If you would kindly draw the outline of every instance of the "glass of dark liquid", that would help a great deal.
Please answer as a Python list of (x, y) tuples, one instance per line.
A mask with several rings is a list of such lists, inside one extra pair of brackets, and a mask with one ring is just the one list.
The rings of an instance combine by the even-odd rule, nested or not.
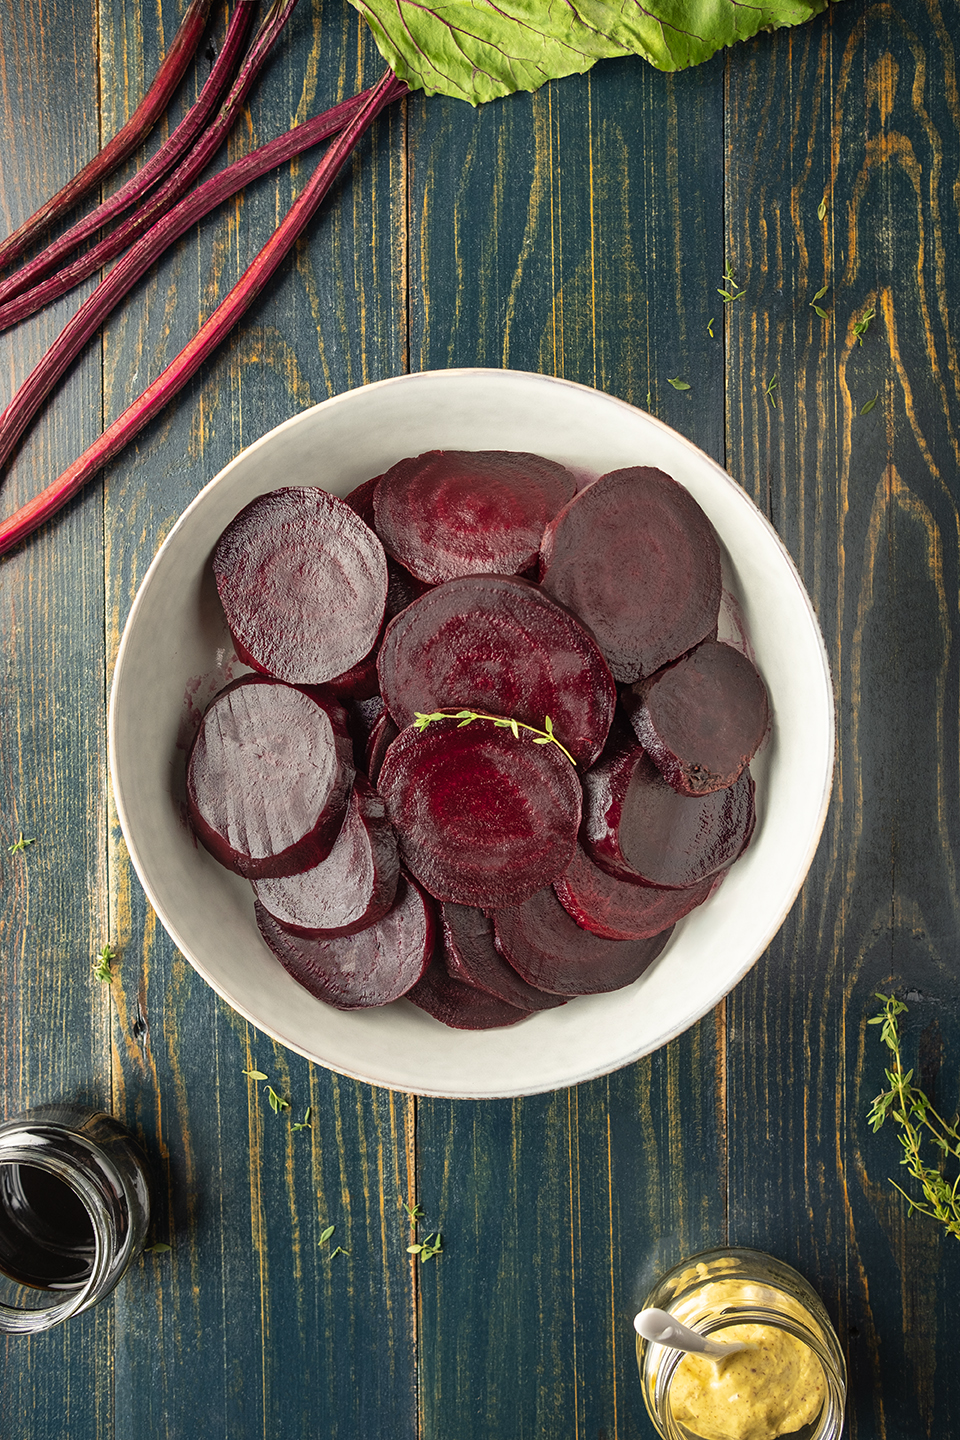
[(150, 1201), (147, 1161), (133, 1136), (110, 1115), (66, 1102), (38, 1107), (0, 1124), (0, 1333), (33, 1333), (47, 1329), (97, 1303), (113, 1289), (133, 1259), (142, 1251), (149, 1223)]

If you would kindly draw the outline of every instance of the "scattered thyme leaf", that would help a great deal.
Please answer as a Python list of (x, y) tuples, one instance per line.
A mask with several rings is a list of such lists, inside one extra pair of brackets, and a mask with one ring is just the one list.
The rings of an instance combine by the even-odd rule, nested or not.
[(8, 852), (12, 854), (19, 853), (25, 853), (27, 847), (36, 843), (35, 838), (24, 838), (23, 830), (21, 830), (17, 841), (8, 847)]
[(960, 1174), (951, 1182), (944, 1175), (940, 1164), (934, 1167), (927, 1164), (921, 1152), (923, 1139), (930, 1140), (944, 1159), (960, 1160), (960, 1133), (957, 1116), (949, 1123), (939, 1115), (924, 1092), (912, 1084), (913, 1070), (903, 1071), (898, 1020), (908, 1007), (895, 997), (877, 993), (875, 998), (883, 1002), (883, 1011), (866, 1023), (882, 1025), (880, 1040), (892, 1053), (892, 1065), (884, 1071), (889, 1089), (883, 1091), (873, 1100), (867, 1119), (873, 1131), (878, 1131), (888, 1118), (894, 1119), (903, 1131), (898, 1137), (904, 1152), (900, 1163), (922, 1187), (924, 1202), (915, 1199), (893, 1180), (889, 1182), (907, 1199), (910, 1215), (918, 1213), (940, 1221), (948, 1232), (960, 1239)]
[(875, 406), (879, 397), (879, 392), (877, 392), (860, 407), (859, 414), (862, 416), (869, 414)]
[(265, 1088), (270, 1106), (275, 1113), (279, 1113), (290, 1108), (290, 1102), (279, 1095), (271, 1084), (267, 1084)]
[(718, 288), (717, 292), (721, 297), (725, 305), (740, 299), (745, 293), (745, 289), (739, 286), (735, 278), (729, 261), (724, 270), (722, 278), (728, 288)]
[(778, 380), (776, 371), (768, 381), (764, 390), (764, 395), (772, 407), (776, 408), (777, 404), (774, 392), (778, 389)]
[(853, 325), (853, 333), (857, 338), (858, 344), (863, 345), (863, 336), (867, 331), (871, 322), (876, 316), (876, 312), (874, 307), (870, 307)]
[(829, 284), (825, 284), (816, 294), (809, 303), (811, 309), (813, 308), (818, 317), (824, 320), (830, 320), (830, 313), (817, 303), (826, 295), (829, 288)]
[(94, 978), (105, 983), (110, 983), (113, 977), (112, 963), (117, 957), (116, 953), (110, 945), (106, 944), (101, 949), (95, 961), (93, 972)]
[(330, 1224), (324, 1228), (319, 1237), (318, 1246), (324, 1245), (332, 1236), (336, 1228), (334, 1224)]
[(713, 326), (715, 317), (711, 317), (711, 319), (707, 323), (707, 332), (710, 338), (714, 338)]
[(404, 1201), (401, 1201), (412, 1225), (415, 1225), (418, 1220), (423, 1218), (424, 1212), (421, 1205), (416, 1201), (411, 1205)]
[(689, 384), (678, 377), (672, 378), (668, 378), (668, 383), (675, 389), (679, 391), (687, 391), (691, 388)]
[(303, 1120), (299, 1122), (293, 1122), (292, 1127), (293, 1131), (300, 1131), (312, 1129), (311, 1119), (312, 1113), (312, 1106), (308, 1106), (305, 1111)]
[(161, 1254), (170, 1252), (172, 1248), (168, 1243), (158, 1241), (144, 1248), (143, 1254)]
[(330, 1257), (331, 1259), (340, 1254), (348, 1255), (351, 1253), (343, 1247), (338, 1245), (331, 1253)]
[(489, 713), (470, 710), (456, 710), (452, 709), (429, 713), (415, 712), (414, 721), (416, 729), (421, 733), (433, 722), (448, 719), (455, 719), (459, 721), (458, 729), (478, 719), (492, 722), (496, 728), (509, 728), (515, 737), (519, 739), (519, 731), (523, 730), (541, 738), (534, 743), (554, 743), (576, 768), (576, 760), (569, 750), (557, 738), (547, 716), (543, 730), (531, 725), (514, 719)]
[(441, 1253), (442, 1249), (442, 1236), (439, 1232), (435, 1232), (427, 1236), (423, 1242), (407, 1247), (408, 1253), (418, 1254), (422, 1263)]
[(825, 219), (827, 211), (827, 203), (825, 198), (820, 201), (817, 211), (817, 218), (821, 221)]
[(818, 301), (824, 297), (829, 289), (829, 285), (825, 284), (816, 294), (814, 297), (814, 301)]
[(241, 1072), (247, 1077), (257, 1081), (263, 1080), (267, 1080), (268, 1076), (263, 1072), (255, 1068), (254, 1068)]

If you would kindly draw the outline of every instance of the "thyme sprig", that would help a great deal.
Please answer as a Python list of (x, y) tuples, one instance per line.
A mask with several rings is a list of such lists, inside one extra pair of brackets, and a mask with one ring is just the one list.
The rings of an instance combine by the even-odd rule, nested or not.
[(93, 972), (94, 978), (104, 983), (109, 983), (113, 980), (112, 962), (117, 959), (117, 952), (108, 944), (104, 944), (95, 960)]
[(577, 766), (574, 757), (555, 735), (550, 717), (546, 715), (543, 730), (510, 717), (466, 709), (454, 710), (453, 708), (429, 713), (415, 712), (415, 727), (422, 734), (431, 723), (446, 719), (455, 719), (460, 722), (458, 728), (462, 728), (476, 720), (488, 720), (499, 728), (507, 728), (511, 730), (515, 738), (520, 738), (521, 729), (534, 735), (533, 743), (538, 745), (555, 744), (573, 765)]
[[(867, 1023), (881, 1026), (880, 1039), (892, 1054), (891, 1067), (885, 1071), (889, 1087), (873, 1100), (868, 1120), (874, 1132), (879, 1130), (888, 1117), (897, 1122), (902, 1132), (898, 1137), (904, 1153), (900, 1163), (922, 1187), (924, 1201), (916, 1200), (891, 1178), (891, 1183), (908, 1201), (910, 1214), (919, 1213), (940, 1221), (949, 1233), (960, 1239), (960, 1174), (950, 1183), (939, 1168), (947, 1158), (960, 1159), (960, 1119), (956, 1115), (951, 1123), (938, 1114), (923, 1091), (913, 1084), (913, 1070), (903, 1069), (898, 1018), (907, 1012), (908, 1006), (894, 997), (877, 992), (876, 998), (883, 1002), (883, 1010)], [(925, 1140), (940, 1152), (938, 1166), (928, 1166), (921, 1152)]]

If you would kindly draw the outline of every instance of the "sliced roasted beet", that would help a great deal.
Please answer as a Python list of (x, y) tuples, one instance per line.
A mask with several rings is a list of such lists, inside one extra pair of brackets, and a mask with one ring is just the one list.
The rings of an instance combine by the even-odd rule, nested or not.
[(573, 855), (581, 809), (581, 786), (573, 765), (555, 744), (538, 745), (521, 731), (519, 737), (483, 719), (464, 726), (455, 720), (440, 720), (421, 732), (416, 726), (403, 729), (386, 752), (377, 783), (400, 838), (401, 860), (435, 898), (488, 908), (519, 903), (564, 870)]
[(580, 840), (591, 859), (611, 874), (657, 886), (679, 888), (695, 885), (733, 863), (747, 845), (754, 826), (754, 787), (748, 769), (727, 789), (696, 797), (684, 796), (669, 786), (645, 751), (631, 736), (629, 741), (618, 741), (584, 778), (584, 817)]
[(435, 958), (420, 979), (406, 995), (407, 999), (442, 1023), (452, 1028), (467, 1030), (485, 1030), (513, 1025), (528, 1017), (531, 1011), (519, 1009), (486, 991), (453, 978), (448, 972), (439, 958)]
[(473, 573), (519, 574), (531, 565), (538, 554), (544, 526), (574, 495), (577, 481), (565, 467), (537, 455), (505, 451), (447, 451), (434, 451), (400, 461), (382, 476), (374, 494), (376, 529), (388, 551), (419, 579), (434, 584)]
[(394, 903), (399, 876), (399, 858), (395, 831), (387, 817), (384, 802), (361, 775), (357, 775), (344, 822), (330, 854), (318, 865), (286, 877), (271, 878), (253, 882), (255, 893), (262, 906), (285, 928), (300, 935), (334, 934), (353, 935), (383, 917)]
[(454, 979), (479, 988), (509, 1004), (528, 1011), (546, 1010), (565, 1003), (561, 997), (539, 990), (528, 984), (503, 958), (496, 948), (492, 920), (481, 911), (473, 907), (444, 903), (440, 908), (443, 944), (442, 955), (448, 972)]
[(371, 782), (376, 785), (387, 749), (399, 733), (399, 728), (390, 715), (388, 711), (384, 710), (373, 726), (368, 739), (365, 752), (365, 770)]
[(467, 708), (509, 717), (541, 729), (549, 716), (556, 736), (581, 764), (590, 765), (603, 749), (614, 711), (617, 689), (597, 644), (573, 615), (528, 581), (509, 576), (473, 575), (436, 586), (394, 618), (386, 628), (378, 659), (381, 693), (390, 712), (401, 727), (411, 724), (417, 712)]
[(554, 882), (553, 887), (563, 907), (578, 925), (598, 936), (618, 940), (649, 938), (675, 923), (707, 899), (719, 881), (717, 875), (685, 889), (666, 889), (612, 876), (591, 861), (579, 845), (574, 858), (563, 875)]
[(709, 520), (689, 492), (661, 470), (639, 467), (610, 472), (578, 493), (546, 528), (542, 549), (542, 587), (577, 614), (595, 636), (617, 681), (630, 683), (657, 670), (714, 632), (721, 596), (720, 548)]
[(379, 694), (379, 682), (377, 668), (377, 650), (375, 645), (374, 650), (343, 673), (325, 682), (324, 688), (342, 702), (370, 700)]
[(191, 821), (200, 840), (223, 865), (250, 879), (292, 874), (327, 858), (345, 816), (354, 774), (352, 747), (343, 710), (334, 700), (257, 676), (246, 676), (230, 684), (213, 699), (197, 731), (187, 762), (187, 799)]
[(675, 662), (632, 687), (627, 698), (627, 710), (638, 738), (670, 785), (684, 795), (706, 794), (734, 783), (765, 737), (769, 720), (768, 703), (764, 683), (750, 660), (729, 645), (708, 639)]
[(342, 675), (370, 655), (383, 621), (387, 588), (387, 562), (380, 540), (347, 503), (319, 488), (281, 488), (254, 500), (226, 527), (215, 549), (213, 565), (218, 591), (239, 658), (260, 672), (298, 684), (320, 684)]
[(313, 995), (343, 1011), (385, 1005), (405, 994), (421, 977), (433, 953), (437, 923), (432, 905), (415, 884), (401, 875), (394, 905), (383, 918), (358, 933), (347, 936), (308, 938), (297, 936), (282, 927), (259, 902), (255, 902), (256, 919), (263, 938), (286, 970)]
[(669, 939), (672, 927), (650, 938), (627, 940), (604, 939), (581, 928), (561, 905), (551, 885), (520, 905), (495, 911), (493, 916), (497, 946), (506, 960), (529, 985), (566, 996), (611, 992), (634, 982), (661, 952)]
[(373, 530), (375, 526), (374, 507), (373, 500), (375, 489), (381, 477), (377, 475), (357, 485), (353, 490), (343, 497), (346, 504)]

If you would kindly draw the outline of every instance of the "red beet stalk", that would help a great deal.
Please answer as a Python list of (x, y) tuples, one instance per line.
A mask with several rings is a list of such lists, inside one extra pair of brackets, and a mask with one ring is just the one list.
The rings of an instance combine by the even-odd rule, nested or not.
[(217, 116), (189, 153), (140, 209), (117, 226), (111, 233), (76, 260), (24, 295), (22, 307), (9, 301), (0, 314), (0, 328), (6, 328), (65, 293), (123, 251), (154, 224), (189, 189), (223, 143), (237, 118), (272, 45), (298, 0), (275, 0), (260, 27), (234, 83)]
[[(151, 187), (166, 175), (194, 144), (236, 70), (253, 17), (256, 0), (239, 0), (226, 34), (223, 46), (197, 101), (174, 131), (149, 160), (117, 191), (48, 246), (32, 260), (0, 283), (0, 317), (4, 302), (29, 290), (84, 241), (143, 199)], [(28, 309), (14, 315), (6, 324), (10, 324), (46, 304), (54, 295), (47, 294)]]
[[(339, 105), (254, 152), (207, 181), (180, 202), (128, 251), (78, 310), (0, 414), (0, 465), (6, 462), (14, 446), (56, 384), (89, 339), (155, 260), (197, 220), (246, 184), (292, 155), (343, 129), (362, 107), (372, 90)], [(384, 104), (407, 94), (407, 85), (392, 76)]]
[(364, 132), (386, 105), (406, 92), (389, 69), (368, 95), (347, 126), (328, 148), (306, 187), (248, 269), (193, 338), (159, 376), (59, 478), (0, 525), (0, 554), (5, 553), (59, 510), (173, 398), (224, 339), (266, 285), (316, 211)]
[(198, 45), (205, 28), (211, 0), (191, 0), (177, 33), (144, 98), (124, 127), (68, 183), (0, 244), (0, 269), (8, 266), (20, 257), (36, 237), (75, 206), (79, 201), (123, 163), (141, 144), (165, 111)]

